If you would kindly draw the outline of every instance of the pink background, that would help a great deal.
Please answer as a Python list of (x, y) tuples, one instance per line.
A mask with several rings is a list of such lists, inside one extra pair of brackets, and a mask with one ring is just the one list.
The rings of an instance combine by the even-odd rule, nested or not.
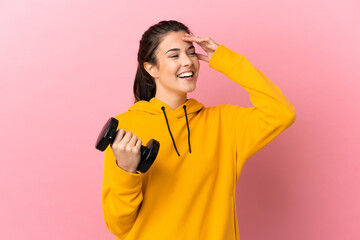
[[(355, 0), (339, 1), (328, 0), (270, 1), (259, 0), (239, 1), (138, 1), (52, 0), (12, 0), (0, 2), (0, 130), (1, 134), (0, 203), (0, 239), (114, 239), (104, 224), (101, 207), (102, 153), (94, 148), (97, 135), (108, 118), (127, 110), (133, 103), (132, 85), (137, 65), (136, 58), (140, 37), (149, 26), (161, 20), (176, 19), (186, 24), (198, 36), (211, 38), (248, 58), (253, 65), (263, 71), (295, 106), (298, 118), (293, 125), (248, 161), (245, 165), (237, 187), (237, 210), (241, 240), (285, 240), (334, 239), (360, 240), (360, 198), (359, 109), (360, 2)], [(246, 91), (223, 75), (209, 68), (207, 63), (202, 62), (196, 91), (188, 95), (197, 99), (207, 106), (227, 103), (252, 106)]]

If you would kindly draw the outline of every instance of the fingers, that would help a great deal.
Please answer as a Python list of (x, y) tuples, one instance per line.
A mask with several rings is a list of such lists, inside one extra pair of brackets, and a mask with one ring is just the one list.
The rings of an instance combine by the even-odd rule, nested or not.
[(193, 35), (185, 33), (186, 36), (184, 37), (185, 39), (183, 40), (188, 40), (192, 41), (190, 40), (197, 42), (204, 42), (213, 43), (214, 41), (209, 37), (203, 37), (203, 38)]
[(204, 62), (209, 62), (209, 57), (205, 55), (197, 53), (196, 52), (197, 57), (201, 60), (206, 61)]
[(183, 37), (184, 40), (188, 40), (198, 42), (208, 41), (210, 39), (208, 38), (202, 38), (192, 35), (185, 33), (185, 37)]
[(120, 128), (114, 140), (113, 145), (114, 145), (118, 146), (121, 150), (125, 150), (130, 151), (135, 147), (135, 150), (139, 150), (142, 143), (140, 139), (135, 135), (133, 135), (130, 131), (126, 132), (125, 131), (124, 129)]
[[(131, 139), (128, 143), (126, 147), (128, 151), (135, 151), (135, 152), (139, 150), (141, 145), (141, 140), (136, 137), (138, 136), (134, 135), (133, 135)], [(139, 143), (140, 141), (140, 145)]]
[(121, 141), (125, 133), (125, 130), (121, 128), (117, 131), (117, 132), (116, 136), (113, 142), (113, 144), (114, 144), (120, 141), (120, 139)]
[(139, 139), (138, 139), (136, 144), (135, 147), (136, 149), (140, 150), (141, 149), (142, 141)]
[(212, 40), (210, 37), (206, 37), (202, 38), (192, 35), (185, 33), (185, 36), (181, 38), (185, 41), (188, 41), (195, 42), (201, 46), (203, 50), (209, 54), (215, 51), (219, 45), (219, 44)]
[(127, 132), (126, 132), (123, 138), (120, 142), (123, 144), (128, 144), (132, 137), (133, 136), (131, 132), (129, 131)]

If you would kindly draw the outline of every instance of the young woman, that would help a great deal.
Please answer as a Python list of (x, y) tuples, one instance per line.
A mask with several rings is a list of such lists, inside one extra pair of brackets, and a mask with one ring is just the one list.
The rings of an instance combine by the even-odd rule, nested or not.
[[(250, 63), (246, 57), (237, 53), (207, 37), (194, 36), (185, 25), (177, 21), (172, 20), (160, 22), (150, 27), (141, 37), (138, 55), (138, 66), (134, 86), (135, 103), (127, 111), (115, 117), (119, 122), (119, 130), (113, 144), (105, 150), (102, 201), (104, 217), (107, 228), (119, 239), (134, 240), (239, 240), (235, 196), (236, 185), (244, 163), (254, 154), (270, 142), (295, 121), (296, 117), (294, 106), (287, 100), (278, 87)], [(187, 93), (195, 90), (200, 68), (199, 60), (207, 62), (208, 66), (222, 73), (245, 89), (249, 94), (253, 107), (242, 107), (228, 104), (206, 107), (195, 99), (187, 97)], [(147, 143), (151, 138), (160, 142), (160, 149), (155, 161), (148, 171), (144, 173), (136, 170), (140, 160), (140, 147), (143, 142)], [(198, 44), (208, 55), (196, 54), (193, 43)]]

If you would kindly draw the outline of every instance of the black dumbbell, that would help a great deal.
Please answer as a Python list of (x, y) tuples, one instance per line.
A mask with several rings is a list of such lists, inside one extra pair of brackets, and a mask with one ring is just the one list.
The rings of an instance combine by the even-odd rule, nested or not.
[[(140, 149), (141, 155), (141, 159), (139, 164), (137, 168), (140, 172), (144, 173), (150, 168), (153, 163), (154, 162), (159, 150), (160, 145), (158, 141), (151, 139), (147, 144), (145, 148), (142, 144)], [(101, 131), (99, 135), (95, 146), (97, 150), (104, 151), (110, 143), (111, 144), (112, 144), (116, 136), (117, 132), (118, 120), (112, 117), (106, 122), (106, 123)]]

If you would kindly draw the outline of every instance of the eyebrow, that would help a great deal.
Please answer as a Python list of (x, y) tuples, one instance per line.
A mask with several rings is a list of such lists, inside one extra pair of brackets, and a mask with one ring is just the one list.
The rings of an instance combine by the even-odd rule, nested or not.
[[(166, 54), (171, 51), (178, 51), (181, 49), (177, 48), (174, 48), (169, 50), (164, 54)], [(191, 49), (195, 47), (192, 45), (187, 49)]]

